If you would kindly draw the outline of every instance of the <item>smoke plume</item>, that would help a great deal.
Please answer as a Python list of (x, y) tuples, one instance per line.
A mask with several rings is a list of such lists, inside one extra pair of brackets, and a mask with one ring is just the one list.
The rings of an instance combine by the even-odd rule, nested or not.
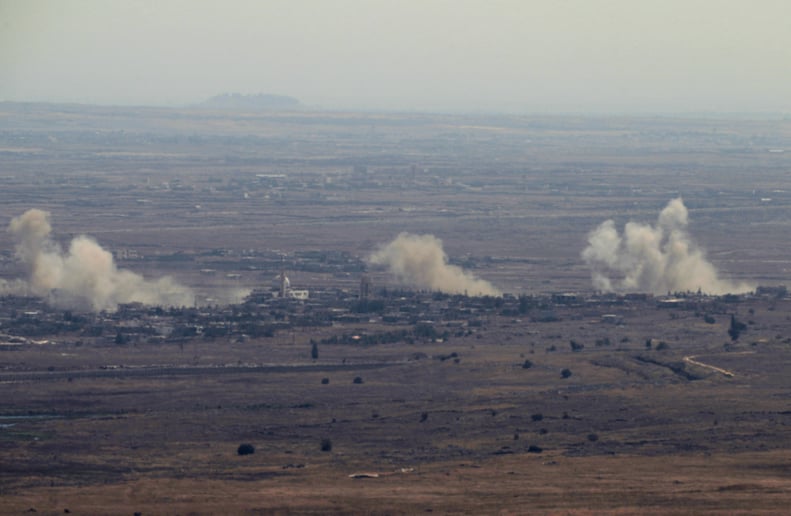
[(686, 230), (688, 223), (688, 212), (680, 197), (670, 201), (660, 214), (656, 226), (632, 222), (625, 224), (623, 235), (619, 234), (612, 219), (605, 221), (588, 235), (588, 245), (582, 253), (582, 257), (591, 270), (594, 288), (605, 291), (637, 291), (658, 294), (701, 290), (706, 293), (716, 295), (751, 291), (752, 287), (743, 283), (734, 283), (719, 278), (716, 268), (706, 259), (704, 251), (696, 245)]
[(16, 257), (28, 267), (29, 276), (27, 281), (0, 282), (0, 291), (49, 297), (54, 304), (75, 308), (88, 308), (96, 311), (117, 309), (118, 304), (137, 302), (150, 305), (180, 306), (193, 304), (193, 296), (189, 289), (178, 284), (168, 276), (150, 282), (134, 272), (117, 268), (111, 253), (87, 236), (78, 236), (71, 241), (68, 250), (64, 252), (59, 245), (50, 238), (51, 229), (48, 212), (37, 209), (32, 209), (11, 220), (8, 230), (16, 241)]
[(429, 234), (421, 235), (401, 233), (392, 241), (382, 247), (368, 258), (369, 264), (384, 265), (400, 282), (416, 287), (456, 294), (465, 294), (473, 296), (498, 296), (502, 293), (488, 282), (479, 278), (457, 266), (448, 264), (448, 257), (443, 249), (441, 240)]

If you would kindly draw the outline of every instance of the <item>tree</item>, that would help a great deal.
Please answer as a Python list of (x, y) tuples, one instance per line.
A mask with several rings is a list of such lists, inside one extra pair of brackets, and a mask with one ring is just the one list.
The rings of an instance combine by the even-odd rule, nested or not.
[(238, 455), (247, 455), (254, 454), (255, 450), (255, 448), (252, 444), (244, 443), (245, 444), (240, 444), (237, 450)]
[(318, 359), (319, 355), (317, 344), (315, 341), (311, 340), (312, 345), (311, 352), (311, 358), (314, 360)]
[(611, 345), (611, 341), (608, 336), (603, 338), (595, 340), (595, 345), (598, 347), (605, 346), (609, 346)]
[(746, 329), (746, 325), (743, 323), (736, 320), (735, 315), (731, 315), (731, 319), (730, 326), (728, 332), (729, 336), (731, 337), (732, 341), (736, 341), (739, 337), (741, 332)]

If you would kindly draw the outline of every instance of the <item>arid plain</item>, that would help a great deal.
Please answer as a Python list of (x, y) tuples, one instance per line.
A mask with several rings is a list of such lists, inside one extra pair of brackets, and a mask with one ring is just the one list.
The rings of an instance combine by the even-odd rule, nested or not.
[[(791, 302), (782, 286), (791, 278), (791, 120), (531, 117), (293, 112), (242, 112), (1, 104), (0, 114), (0, 218), (4, 226), (33, 207), (50, 213), (51, 246), (66, 250), (73, 238), (87, 234), (114, 257), (114, 266), (152, 279), (167, 275), (188, 289), (197, 308), (177, 310), (134, 307), (97, 311), (52, 294), (22, 297), (18, 280), (33, 283), (14, 231), (0, 232), (0, 277), (5, 290), (0, 313), (0, 509), (3, 513), (148, 514), (412, 514), (420, 512), (486, 514), (782, 514), (791, 499), (791, 383)], [(690, 216), (684, 233), (725, 281), (765, 287), (755, 294), (710, 297), (706, 292), (596, 292), (583, 251), (601, 222), (654, 224), (669, 201), (681, 197)], [(367, 259), (402, 232), (435, 235), (453, 265), (489, 282), (506, 297), (487, 299), (416, 291), (433, 289), (406, 283)], [(281, 271), (287, 272), (292, 287), (311, 290), (310, 301), (243, 302), (249, 291), (276, 292)], [(363, 273), (370, 281), (370, 293), (361, 304)], [(242, 443), (254, 445), (255, 454), (238, 455)]]

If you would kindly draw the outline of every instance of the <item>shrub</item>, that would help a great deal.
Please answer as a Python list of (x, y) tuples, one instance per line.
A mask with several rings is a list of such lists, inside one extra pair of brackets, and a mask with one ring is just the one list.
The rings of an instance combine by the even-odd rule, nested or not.
[(321, 383), (322, 385), (326, 385), (330, 383), (330, 382), (329, 378), (325, 378), (327, 377), (323, 378), (322, 377)]
[(539, 413), (531, 415), (531, 417), (532, 421), (536, 421), (535, 422), (544, 420), (543, 419), (543, 415)]
[(561, 377), (565, 379), (573, 375), (570, 369), (564, 368), (561, 372)]
[(237, 450), (238, 455), (250, 455), (255, 453), (255, 448), (252, 444), (244, 443), (245, 444), (240, 444)]
[(533, 363), (529, 360), (525, 360), (521, 367), (524, 369), (528, 369), (532, 367), (533, 365)]
[(353, 379), (353, 384), (360, 384), (364, 383), (362, 378), (358, 376)]
[(530, 445), (528, 448), (527, 452), (530, 453), (542, 453), (543, 449), (540, 447), (536, 445)]
[(332, 449), (332, 443), (330, 439), (326, 438), (325, 438), (321, 440), (320, 444), (320, 448), (322, 452), (330, 452)]
[(743, 323), (737, 320), (734, 315), (731, 315), (731, 319), (730, 326), (728, 332), (729, 336), (731, 337), (732, 341), (736, 341), (739, 337), (742, 331), (746, 330), (747, 326)]
[(587, 435), (587, 437), (588, 441), (593, 442), (599, 441), (598, 440), (598, 435), (594, 433), (591, 433)]

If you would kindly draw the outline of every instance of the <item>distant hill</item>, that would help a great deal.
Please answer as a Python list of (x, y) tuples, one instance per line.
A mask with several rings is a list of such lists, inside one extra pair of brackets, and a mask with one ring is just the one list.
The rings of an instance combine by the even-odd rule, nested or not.
[(298, 109), (302, 106), (299, 100), (289, 96), (269, 94), (261, 94), (247, 95), (236, 93), (225, 93), (213, 97), (202, 103), (196, 106), (200, 107), (214, 109), (231, 109), (235, 110), (239, 109), (252, 110), (287, 110)]

